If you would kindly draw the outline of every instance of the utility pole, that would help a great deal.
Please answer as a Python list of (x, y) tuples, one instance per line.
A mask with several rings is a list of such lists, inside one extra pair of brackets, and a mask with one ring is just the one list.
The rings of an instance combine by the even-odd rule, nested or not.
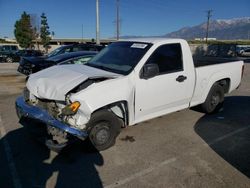
[(83, 42), (83, 24), (80, 26), (82, 26), (81, 30), (81, 34), (82, 44)]
[(207, 13), (207, 22), (206, 35), (206, 44), (208, 39), (209, 27), (210, 19), (212, 15), (213, 14), (211, 14), (213, 10), (208, 10)]
[(96, 0), (96, 44), (99, 45), (100, 43), (100, 37), (99, 22), (99, 0)]
[(117, 8), (116, 15), (116, 30), (117, 40), (119, 40), (120, 30), (120, 17), (119, 13), (120, 15), (119, 8), (119, 0), (116, 0), (116, 10)]

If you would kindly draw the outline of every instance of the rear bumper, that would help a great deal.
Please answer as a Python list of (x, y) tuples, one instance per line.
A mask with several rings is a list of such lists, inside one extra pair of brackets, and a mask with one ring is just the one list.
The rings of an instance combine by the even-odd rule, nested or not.
[(45, 124), (59, 129), (69, 134), (79, 138), (83, 140), (88, 137), (88, 136), (87, 132), (83, 130), (79, 130), (75, 128), (69, 127), (69, 125), (65, 124), (51, 116), (47, 111), (38, 107), (27, 104), (22, 96), (21, 96), (16, 99), (16, 104), (15, 102), (17, 115), (21, 120), (22, 117), (34, 119), (39, 121)]

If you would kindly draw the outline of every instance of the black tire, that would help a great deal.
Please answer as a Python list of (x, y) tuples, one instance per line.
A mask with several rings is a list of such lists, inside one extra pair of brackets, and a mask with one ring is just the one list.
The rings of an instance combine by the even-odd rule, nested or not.
[(95, 112), (92, 116), (88, 124), (87, 125), (87, 129), (89, 136), (88, 138), (89, 140), (95, 148), (99, 151), (105, 150), (109, 148), (115, 144), (116, 138), (119, 134), (121, 130), (122, 125), (122, 121), (113, 113), (109, 111), (105, 110), (100, 110), (102, 111)]
[(202, 105), (201, 103), (201, 108), (203, 112), (208, 114), (212, 114), (217, 112), (222, 108), (224, 100), (224, 91), (223, 87), (216, 83), (211, 87), (211, 88), (205, 101)]
[(9, 57), (7, 57), (6, 60), (7, 63), (13, 63), (13, 58)]

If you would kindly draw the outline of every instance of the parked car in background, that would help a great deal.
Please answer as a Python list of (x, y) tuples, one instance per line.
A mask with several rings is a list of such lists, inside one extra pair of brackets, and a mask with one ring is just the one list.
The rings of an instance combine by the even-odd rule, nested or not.
[(80, 52), (75, 52), (63, 54), (55, 56), (49, 57), (45, 59), (42, 57), (26, 57), (28, 58), (23, 57), (20, 62), (18, 69), (19, 72), (23, 74), (28, 76), (30, 74), (37, 72), (41, 70), (49, 67), (54, 65), (61, 64), (84, 64), (94, 56), (98, 53), (95, 51), (78, 51)]
[(43, 53), (39, 50), (32, 50), (34, 49), (30, 50), (29, 49), (27, 50), (19, 50), (16, 52), (16, 56), (17, 55), (20, 57), (34, 57), (43, 56)]
[(244, 49), (240, 51), (240, 56), (249, 56), (250, 58), (250, 48), (246, 48), (248, 49)]
[(93, 51), (97, 52), (104, 48), (106, 46), (91, 44), (72, 44), (70, 45), (65, 45), (57, 48), (48, 54), (43, 56), (40, 56), (36, 58), (25, 58), (25, 60), (21, 60), (22, 62), (20, 63), (23, 63), (23, 61), (29, 61), (33, 62), (33, 65), (36, 62), (41, 62), (46, 61), (46, 59), (63, 54), (68, 53), (82, 51)]
[(93, 44), (89, 44), (79, 43), (81, 44), (77, 44), (65, 45), (58, 48), (48, 54), (47, 57), (50, 57), (55, 56), (61, 54), (72, 52), (83, 51), (100, 51), (106, 46)]
[(18, 61), (18, 55), (17, 57), (16, 52), (18, 51), (18, 47), (19, 46), (15, 45), (9, 44), (11, 45), (0, 45), (0, 62), (6, 62), (11, 63), (15, 61)]
[(18, 50), (18, 47), (15, 45), (0, 45), (0, 62), (6, 62), (8, 63), (19, 62), (22, 57), (32, 57), (43, 56), (43, 53), (39, 50), (28, 49)]

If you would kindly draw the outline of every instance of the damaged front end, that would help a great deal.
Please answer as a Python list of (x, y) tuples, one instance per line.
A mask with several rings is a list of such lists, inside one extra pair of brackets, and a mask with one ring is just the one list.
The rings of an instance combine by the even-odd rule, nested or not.
[(34, 128), (36, 123), (29, 123), (30, 119), (34, 120), (45, 125), (48, 138), (46, 144), (49, 148), (58, 147), (63, 147), (73, 139), (78, 138), (82, 140), (86, 139), (88, 135), (86, 130), (86, 126), (91, 116), (91, 110), (84, 100), (76, 101), (72, 101), (75, 94), (106, 80), (119, 77), (120, 75), (84, 65), (61, 65), (59, 66), (54, 66), (34, 74), (31, 74), (26, 85), (28, 87), (24, 89), (24, 95), (16, 99), (16, 106), (17, 114), (21, 120), (25, 120), (26, 123), (22, 123), (25, 121), (20, 121), (21, 125), (32, 124)]
[[(68, 105), (65, 103), (58, 101), (39, 99), (31, 95), (26, 88), (24, 91), (24, 96), (21, 96), (16, 99), (16, 108), (17, 114), (20, 119), (20, 123), (24, 126), (32, 123), (32, 127), (35, 128), (36, 124), (34, 121), (38, 124), (42, 123), (47, 130), (46, 140), (45, 142), (48, 147), (53, 150), (59, 151), (67, 145), (76, 138), (83, 140), (87, 138), (88, 134), (84, 129), (85, 126), (78, 126), (72, 117), (76, 115), (76, 110), (75, 114), (71, 114), (65, 115), (64, 109), (67, 109)], [(71, 124), (76, 126), (69, 125), (71, 120)]]

